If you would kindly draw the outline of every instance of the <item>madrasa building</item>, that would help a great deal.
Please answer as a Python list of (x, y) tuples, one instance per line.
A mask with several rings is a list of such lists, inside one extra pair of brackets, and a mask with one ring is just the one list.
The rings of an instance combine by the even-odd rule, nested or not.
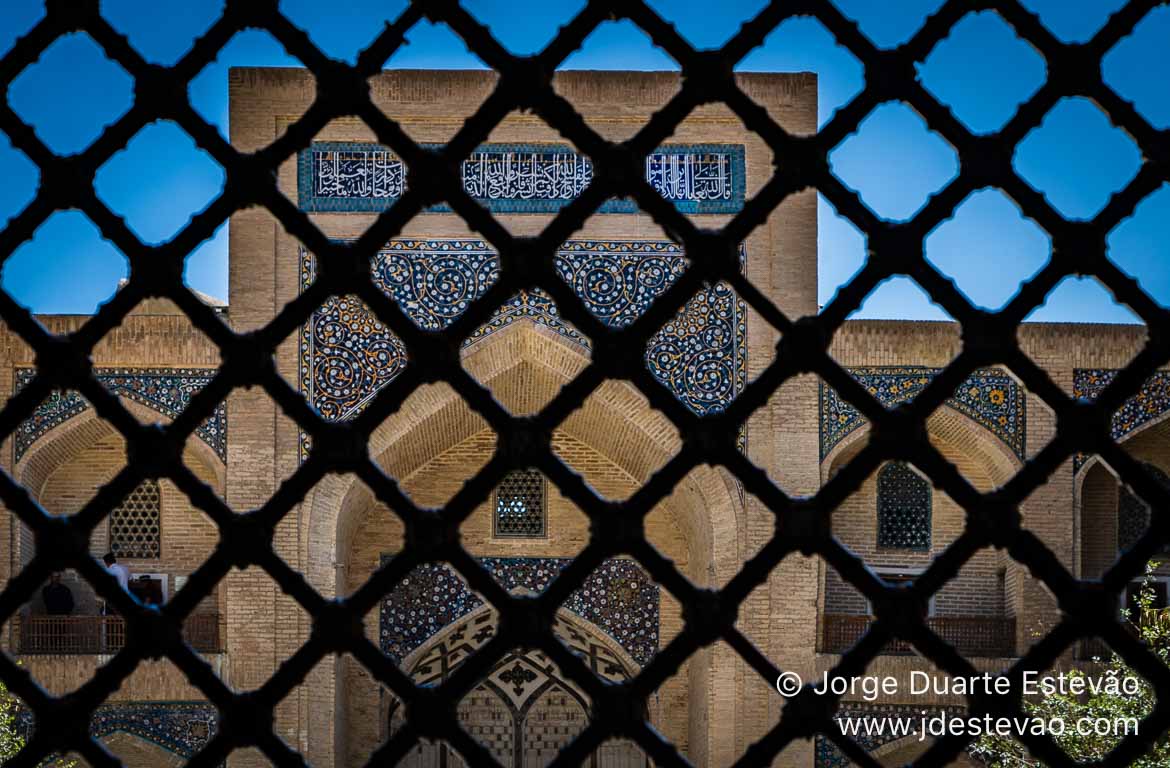
[[(650, 699), (646, 716), (656, 729), (696, 766), (729, 766), (778, 722), (785, 700), (722, 640), (697, 652)], [(700, 290), (644, 351), (652, 375), (697, 414), (722, 410), (775, 356), (777, 333), (726, 284)], [(812, 679), (831, 667), (870, 625), (870, 604), (820, 559), (792, 555), (752, 592), (739, 612), (738, 628), (774, 665)], [(503, 766), (543, 766), (588, 723), (590, 702), (542, 653), (519, 648), (504, 657), (458, 706), (460, 722)], [(351, 594), (404, 545), (401, 520), (355, 477), (330, 475), (316, 486), (276, 530), (276, 552), (325, 597)], [(510, 592), (538, 594), (590, 539), (589, 519), (537, 471), (511, 473), (461, 527), (463, 546)], [(555, 268), (595, 315), (614, 326), (631, 322), (687, 268), (686, 254), (629, 201), (610, 200), (561, 246)], [(612, 681), (633, 678), (684, 626), (680, 605), (632, 558), (604, 561), (561, 607), (555, 632), (596, 674)], [(402, 344), (356, 299), (330, 299), (278, 348), (277, 369), (327, 419), (351, 419), (409, 364)], [(419, 684), (441, 682), (493, 635), (494, 609), (445, 564), (420, 566), (383, 598), (364, 622), (369, 640)], [(590, 182), (592, 163), (534, 115), (511, 112), (461, 167), (465, 189), (515, 235), (534, 235)], [(513, 414), (534, 414), (589, 363), (591, 341), (563, 319), (547, 293), (517, 294), (465, 341), (462, 366)], [(695, 468), (646, 519), (646, 537), (692, 584), (724, 586), (775, 533), (774, 515), (722, 468)], [(888, 462), (833, 514), (833, 533), (889, 583), (913, 579), (964, 530), (965, 512), (910, 465)], [(1004, 551), (979, 550), (930, 602), (929, 625), (982, 670), (1003, 670), (1058, 619), (1053, 597)], [(702, 227), (721, 227), (767, 182), (774, 168), (772, 151), (723, 105), (703, 105), (646, 162), (646, 181)], [(440, 206), (415, 217), (382, 248), (373, 266), (376, 283), (423, 329), (445, 328), (497, 278), (497, 254), (459, 216)], [(94, 353), (95, 374), (140, 419), (167, 422), (209, 381), (221, 358), (216, 347), (167, 301), (148, 301), (103, 340)], [(356, 239), (405, 189), (405, 165), (357, 119), (333, 121), (278, 173), (280, 189), (331, 239)], [(493, 455), (495, 433), (445, 384), (421, 387), (374, 432), (369, 453), (419, 506), (440, 507)], [(261, 570), (232, 571), (186, 623), (187, 639), (226, 682), (240, 690), (260, 687), (311, 635), (312, 618)], [(832, 390), (809, 375), (788, 383), (748, 420), (739, 443), (749, 459), (790, 494), (812, 494), (867, 443), (868, 423)], [(3, 445), (3, 466), (51, 514), (75, 514), (127, 461), (122, 439), (77, 393), (56, 393)], [(928, 422), (930, 440), (978, 490), (1005, 483), (1055, 432), (1053, 413), (1003, 369), (978, 370)], [(351, 656), (329, 656), (276, 709), (276, 733), (318, 768), (361, 766), (403, 721), (401, 703)], [(310, 450), (306, 437), (262, 390), (236, 391), (188, 440), (184, 462), (236, 511), (261, 507)], [(1022, 521), (1078, 577), (1095, 578), (1145, 529), (1150, 511), (1098, 459), (1068, 461), (1022, 506)], [(630, 383), (606, 382), (553, 433), (555, 453), (605, 498), (627, 498), (679, 449), (680, 434)], [(172, 598), (215, 547), (218, 529), (173, 483), (145, 481), (99, 526), (91, 551), (117, 553), (138, 596), (161, 603)], [(99, 711), (90, 727), (128, 767), (183, 765), (217, 731), (217, 710), (166, 660), (141, 663)], [(0, 642), (47, 690), (63, 694), (87, 680), (118, 648), (125, 631), (75, 573), (63, 574), (76, 604), (69, 616), (50, 614), (40, 596), (6, 624)], [(315, 256), (263, 209), (249, 209), (230, 219), (230, 300), (211, 305), (237, 332), (260, 328), (315, 278)], [(911, 400), (961, 350), (959, 327), (945, 322), (849, 321), (833, 339), (831, 354), (887, 406)], [(788, 199), (741, 244), (742, 269), (752, 284), (791, 318), (817, 313), (817, 197), (807, 190)], [(492, 91), (493, 72), (392, 70), (370, 80), (373, 101), (419, 143), (445, 143)], [(1021, 348), (1070, 394), (1093, 398), (1141, 348), (1146, 332), (1138, 326), (1027, 324), (1018, 331)], [(632, 136), (680, 87), (674, 73), (563, 72), (554, 84), (594, 129), (611, 140)], [(230, 73), (231, 141), (245, 153), (267, 147), (307, 110), (315, 96), (314, 77), (301, 69), (246, 69)], [(1161, 372), (1113, 420), (1114, 437), (1152, 468), (1169, 471), (1170, 374)], [(741, 89), (792, 132), (817, 130), (817, 81), (811, 74), (742, 74)], [(846, 696), (848, 713), (954, 710), (965, 700), (938, 694), (923, 698)], [(13, 578), (35, 553), (34, 536), (12, 514), (4, 514), (0, 581)], [(15, 335), (5, 331), (0, 386), (6, 398), (29, 381), (35, 360)], [(790, 745), (776, 765), (842, 767), (848, 759), (820, 737)], [(891, 642), (867, 672), (905, 676), (930, 665), (903, 645)], [(599, 768), (651, 765), (634, 743), (614, 739), (589, 758)], [(861, 743), (883, 765), (904, 764), (925, 747), (915, 738)], [(420, 743), (402, 764), (458, 767), (464, 760), (445, 744)], [(54, 333), (78, 328), (83, 316), (41, 317)], [(233, 753), (231, 766), (269, 765), (258, 751)], [(1094, 650), (1087, 644), (1068, 653), (1070, 663)]]

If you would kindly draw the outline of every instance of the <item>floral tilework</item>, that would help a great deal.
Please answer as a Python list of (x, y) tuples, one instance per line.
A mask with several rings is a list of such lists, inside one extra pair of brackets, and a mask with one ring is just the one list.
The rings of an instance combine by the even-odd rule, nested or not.
[[(184, 758), (189, 758), (205, 746), (216, 733), (218, 725), (218, 712), (212, 704), (205, 702), (179, 702), (150, 701), (146, 702), (122, 702), (98, 706), (90, 722), (90, 733), (94, 738), (103, 739), (116, 733), (128, 733)], [(34, 719), (32, 712), (22, 707), (17, 714), (18, 727), (25, 735), (31, 735)]]
[[(1026, 411), (1024, 390), (1009, 375), (997, 369), (983, 369), (971, 375), (947, 402), (948, 406), (963, 414), (987, 429), (1011, 449), (1014, 455), (1022, 460), (1025, 455)], [(919, 367), (871, 367), (852, 369), (849, 373), (886, 407), (892, 407), (913, 400), (942, 369)], [(840, 397), (833, 389), (822, 384), (820, 395), (820, 450), (822, 460), (848, 435), (867, 422), (859, 411)]]
[[(405, 346), (364, 304), (352, 297), (332, 297), (302, 327), (300, 349), (300, 387), (313, 406), (328, 420), (352, 419), (381, 388), (404, 370), (408, 362)], [(701, 290), (651, 341), (645, 356), (649, 370), (696, 413), (706, 414), (724, 409), (746, 384), (746, 305), (723, 283)], [(399, 304), (407, 315), (424, 330), (440, 330), (451, 324), (498, 279), (498, 257), (485, 242), (476, 240), (392, 240), (376, 257), (372, 270), (376, 284)], [(587, 308), (605, 324), (622, 328), (637, 319), (686, 270), (687, 260), (679, 246), (669, 241), (568, 241), (560, 249), (554, 265), (561, 278), (581, 296)], [(470, 335), (464, 345), (469, 346), (521, 319), (528, 319), (589, 350), (589, 340), (562, 319), (550, 296), (538, 289), (521, 292), (495, 310), (489, 321)], [(311, 284), (316, 272), (315, 256), (301, 249), (301, 287)], [(308, 439), (302, 435), (302, 455), (307, 455)]]
[[(657, 650), (659, 625), (659, 589), (633, 560), (615, 557), (602, 563), (562, 605), (565, 609), (593, 623), (616, 641), (640, 664), (646, 664)], [(380, 637), (382, 652), (399, 662), (449, 624), (481, 606), (484, 601), (446, 564), (426, 564), (417, 567), (383, 600), (380, 616)], [(571, 560), (566, 558), (490, 558), (480, 558), (480, 562), (506, 590), (540, 593)]]
[[(1165, 414), (1170, 408), (1170, 371), (1160, 371), (1153, 374), (1142, 386), (1136, 395), (1130, 397), (1112, 417), (1110, 430), (1113, 440), (1120, 440), (1141, 427)], [(1113, 381), (1119, 371), (1110, 369), (1075, 369), (1073, 373), (1073, 396), (1080, 399), (1093, 400)], [(1074, 459), (1074, 468), (1079, 471), (1089, 458), (1079, 453)]]
[[(192, 397), (211, 381), (217, 369), (175, 369), (97, 368), (94, 372), (96, 379), (112, 394), (134, 401), (173, 419), (184, 410)], [(39, 405), (32, 415), (16, 429), (14, 444), (14, 459), (19, 460), (36, 441), (51, 429), (88, 409), (89, 405), (79, 393), (55, 391)], [(216, 407), (212, 415), (195, 429), (195, 434), (215, 451), (221, 460), (226, 460), (227, 427), (226, 406), (222, 401)], [(35, 377), (35, 369), (23, 368), (15, 370), (15, 388), (17, 392)]]

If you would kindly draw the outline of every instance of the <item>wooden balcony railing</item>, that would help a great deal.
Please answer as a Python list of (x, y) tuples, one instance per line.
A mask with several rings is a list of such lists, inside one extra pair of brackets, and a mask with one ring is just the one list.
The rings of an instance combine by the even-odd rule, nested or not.
[[(927, 623), (934, 632), (965, 656), (994, 657), (1015, 657), (1015, 618), (958, 616), (929, 617)], [(827, 614), (823, 618), (823, 628), (820, 651), (826, 653), (843, 653), (855, 644), (868, 629), (873, 620), (870, 616)], [(892, 640), (886, 646), (882, 653), (896, 655), (906, 655), (914, 653), (910, 645), (900, 640)]]
[[(100, 615), (64, 616), (28, 615), (17, 619), (15, 644), (18, 654), (101, 654), (114, 653), (124, 647), (126, 635), (125, 621), (121, 617)], [(184, 626), (184, 638), (197, 652), (208, 653), (223, 652), (219, 613), (199, 613), (187, 617)]]

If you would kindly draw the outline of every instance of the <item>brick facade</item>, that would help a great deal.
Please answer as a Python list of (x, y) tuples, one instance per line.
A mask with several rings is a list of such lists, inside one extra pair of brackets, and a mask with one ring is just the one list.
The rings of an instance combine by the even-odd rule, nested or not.
[[(778, 721), (784, 701), (724, 643), (697, 652), (659, 691), (649, 713), (656, 727), (698, 766), (727, 766)], [(350, 593), (402, 545), (402, 523), (353, 477), (328, 476), (277, 528), (277, 552), (325, 596)], [(720, 587), (774, 534), (774, 516), (720, 469), (696, 468), (647, 520), (647, 537), (695, 584)], [(491, 457), (496, 439), (485, 423), (444, 384), (421, 387), (375, 432), (370, 453), (418, 505), (441, 506)], [(559, 456), (604, 497), (625, 498), (678, 450), (680, 438), (671, 424), (625, 383), (609, 382), (563, 424), (552, 441)], [(866, 602), (818, 559), (791, 556), (748, 599), (740, 613), (740, 628), (777, 665), (810, 678), (837, 658), (821, 648), (826, 615), (865, 616)], [(278, 707), (277, 733), (319, 767), (360, 765), (385, 736), (387, 696), (354, 659), (329, 657)], [(302, 447), (299, 431), (262, 392), (236, 391), (227, 402), (227, 461), (193, 438), (184, 458), (237, 511), (259, 507), (299, 464)], [(212, 655), (219, 674), (238, 689), (256, 688), (309, 637), (311, 619), (263, 573), (233, 571), (221, 584), (213, 609), (223, 614), (226, 652)], [(819, 381), (806, 375), (786, 385), (747, 425), (746, 451), (786, 492), (809, 495), (857, 453), (867, 437), (862, 425), (821, 456)], [(1116, 482), (1106, 467), (1090, 461), (1075, 476), (1071, 461), (1024, 505), (1024, 522), (1078, 575), (1095, 578), (1115, 555)], [(462, 364), (513, 413), (534, 413), (588, 363), (588, 349), (547, 327), (523, 319), (466, 348)], [(75, 512), (126, 461), (119, 437), (87, 411), (49, 429), (14, 464), (12, 447), (5, 447), (4, 464), (55, 515)], [(301, 289), (301, 248), (267, 213), (249, 209), (234, 216), (230, 228), (230, 324), (240, 331), (261, 327)], [(745, 270), (753, 284), (793, 318), (816, 311), (816, 196), (804, 192), (789, 200), (745, 242)], [(1056, 608), (1048, 594), (1002, 551), (979, 552), (934, 600), (937, 618), (1015, 618), (1017, 649), (1055, 621)], [(420, 142), (443, 143), (491, 92), (495, 76), (480, 72), (390, 72), (370, 80), (374, 101)], [(95, 366), (214, 368), (219, 352), (163, 302), (145, 304), (98, 347)], [(676, 76), (658, 73), (569, 72), (557, 76), (557, 87), (601, 134), (611, 138), (631, 135), (677, 88)], [(264, 147), (307, 109), (314, 96), (313, 78), (298, 70), (244, 69), (230, 72), (232, 142), (244, 152)], [(890, 366), (942, 368), (960, 351), (959, 329), (950, 323), (851, 322), (835, 337), (831, 353), (847, 368)], [(874, 476), (833, 515), (834, 534), (878, 571), (914, 573), (957, 537), (965, 525), (962, 509), (936, 489), (932, 494), (930, 550), (893, 550), (877, 546), (877, 490)], [(1139, 327), (1030, 325), (1020, 330), (1022, 348), (1071, 393), (1076, 370), (1120, 368), (1139, 350), (1144, 337)], [(564, 558), (577, 554), (589, 538), (588, 519), (549, 484), (546, 535), (535, 539), (493, 536), (492, 507), (485, 503), (462, 525), (463, 545), (475, 557)], [(956, 409), (944, 405), (929, 420), (931, 439), (978, 490), (989, 490), (1011, 478), (1021, 460), (1001, 439)], [(216, 542), (216, 529), (170, 485), (163, 483), (161, 559), (127, 563), (133, 571), (167, 574), (171, 590), (204, 559)], [(725, 108), (704, 105), (680, 126), (670, 143), (743, 145), (748, 200), (769, 179), (772, 153)], [(791, 131), (811, 132), (816, 126), (816, 77), (801, 75), (740, 75), (741, 87)], [(114, 698), (126, 701), (189, 702), (200, 698), (166, 662), (138, 672)], [(666, 240), (656, 223), (638, 213), (614, 212), (594, 215), (578, 235), (587, 240)], [(93, 670), (98, 656), (25, 657), (34, 675), (55, 692), (74, 686)], [(533, 115), (512, 114), (489, 138), (499, 144), (549, 144), (562, 140)], [(427, 212), (408, 223), (403, 238), (475, 238), (453, 213)], [(774, 355), (776, 336), (760, 317), (747, 313), (747, 377), (759, 374)], [(7, 579), (30, 558), (35, 542), (10, 515), (0, 516), (0, 536), (11, 542), (9, 558), (0, 559), (0, 579)], [(1154, 420), (1127, 438), (1137, 456), (1170, 469), (1165, 422)], [(375, 213), (312, 213), (314, 222), (331, 238), (356, 238), (372, 223)], [(1053, 417), (1033, 396), (1026, 395), (1027, 454), (1042, 447), (1053, 431)], [(33, 364), (29, 353), (8, 333), (0, 351), (0, 396), (10, 396), (16, 368)], [(130, 765), (163, 765), (154, 749), (122, 734), (109, 744)], [(356, 120), (338, 120), (323, 129), (317, 142), (371, 142), (372, 134)], [(511, 232), (534, 235), (551, 219), (550, 213), (495, 213)], [(679, 606), (661, 591), (659, 644), (665, 646), (683, 625)], [(301, 379), (297, 333), (278, 349), (277, 368), (292, 383)], [(813, 766), (814, 744), (800, 741), (782, 753), (778, 765)], [(882, 656), (870, 672), (904, 673), (923, 663), (914, 656)], [(289, 200), (298, 200), (298, 162), (290, 158), (278, 179)], [(232, 766), (265, 765), (258, 752), (233, 754)], [(76, 328), (84, 318), (45, 318), (55, 332)], [(694, 214), (706, 226), (722, 226), (729, 214)], [(378, 615), (365, 621), (369, 638), (378, 643)], [(979, 668), (1000, 669), (1004, 659), (980, 658)], [(97, 611), (92, 598), (78, 585), (85, 611)], [(141, 405), (132, 404), (136, 416), (162, 418)], [(105, 550), (105, 538), (91, 542), (96, 555)], [(904, 759), (894, 749), (879, 759)]]

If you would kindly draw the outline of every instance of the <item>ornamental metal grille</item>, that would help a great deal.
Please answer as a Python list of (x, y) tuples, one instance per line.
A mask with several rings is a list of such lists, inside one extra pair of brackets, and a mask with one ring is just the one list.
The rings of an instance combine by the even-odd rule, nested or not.
[(503, 537), (542, 537), (546, 535), (546, 521), (547, 517), (545, 481), (540, 472), (533, 470), (520, 470), (507, 474), (496, 491), (494, 525), (495, 535)]
[[(1170, 537), (1170, 515), (1154, 515), (1148, 530), (1098, 581), (1081, 581), (1021, 519), (1020, 505), (1079, 452), (1098, 456), (1156, 510), (1170, 508), (1170, 493), (1116, 442), (1109, 420), (1170, 358), (1170, 315), (1107, 257), (1106, 236), (1170, 177), (1170, 137), (1102, 81), (1101, 59), (1162, 1), (1130, 0), (1084, 43), (1061, 42), (1018, 0), (946, 0), (904, 44), (881, 50), (829, 0), (770, 2), (717, 50), (697, 50), (643, 0), (590, 0), (535, 56), (514, 56), (456, 0), (416, 0), (350, 64), (329, 58), (282, 13), (278, 0), (225, 0), (223, 14), (174, 66), (152, 65), (102, 17), (99, 0), (47, 0), (45, 16), (0, 59), (0, 132), (40, 169), (40, 186), (33, 201), (0, 231), (2, 263), (57, 210), (79, 209), (128, 257), (129, 283), (71, 335), (55, 336), (7, 293), (0, 290), (0, 318), (35, 354), (36, 375), (0, 409), (0, 440), (8, 440), (53, 389), (75, 390), (125, 438), (129, 462), (77, 515), (52, 516), (6, 471), (0, 473), (0, 500), (35, 536), (36, 553), (0, 591), (0, 621), (10, 621), (52, 571), (74, 569), (126, 619), (125, 646), (68, 696), (50, 695), (7, 654), (0, 654), (0, 680), (32, 710), (36, 725), (9, 768), (32, 768), (53, 752), (73, 750), (99, 768), (118, 764), (88, 730), (92, 715), (143, 659), (165, 657), (220, 711), (220, 727), (189, 761), (197, 768), (217, 765), (237, 749), (256, 748), (275, 766), (304, 766), (306, 759), (274, 731), (276, 708), (326, 656), (350, 654), (405, 704), (405, 723), (371, 757), (371, 764), (393, 765), (424, 739), (445, 741), (471, 765), (499, 764), (459, 723), (457, 705), (513, 647), (539, 648), (593, 702), (589, 723), (560, 750), (555, 766), (579, 765), (611, 738), (630, 738), (658, 766), (689, 763), (646, 719), (647, 701), (697, 650), (721, 640), (771, 687), (781, 672), (736, 626), (741, 605), (789, 556), (817, 556), (872, 602), (877, 620), (831, 671), (843, 676), (860, 674), (892, 639), (906, 642), (944, 673), (977, 676), (976, 667), (928, 626), (923, 606), (980, 548), (999, 547), (1057, 598), (1061, 618), (1005, 672), (1018, 685), (1025, 670), (1047, 671), (1078, 639), (1098, 635), (1154, 686), (1158, 706), (1098, 764), (1111, 767), (1132, 764), (1170, 725), (1170, 671), (1117, 621), (1117, 597)], [(724, 280), (780, 337), (775, 356), (725, 409), (697, 415), (646, 370), (642, 353), (649, 341), (699, 290)], [(591, 520), (590, 541), (538, 597), (507, 594), (460, 546), (459, 526), (512, 469), (538, 467)], [(448, 561), (500, 613), (498, 631), (449, 681), (419, 688), (362, 634), (361, 620), (415, 565)], [(961, 326), (962, 351), (910, 402), (887, 408), (828, 353), (833, 336), (875, 287), (898, 274), (908, 276)], [(326, 422), (275, 369), (274, 350), (331, 296), (356, 295), (403, 342), (410, 364), (350, 422)], [(459, 365), (459, 344), (507, 298), (528, 287), (547, 291), (568, 320), (593, 342), (591, 362), (535, 416), (513, 416)], [(610, 199), (630, 199), (684, 249), (692, 264), (634, 323), (614, 327), (597, 320), (555, 273), (557, 248)], [(275, 552), (276, 528), (326, 473), (352, 473), (403, 520), (408, 547), (347, 598), (325, 598)], [(682, 607), (683, 627), (632, 680), (604, 684), (553, 635), (555, 611), (598, 563), (618, 555), (631, 555)], [(910, 461), (966, 512), (963, 532), (908, 589), (886, 586), (834, 535), (835, 509), (886, 461)], [(145, 479), (169, 478), (220, 530), (217, 548), (166, 606), (145, 608), (120, 589), (87, 551), (91, 533)], [(261, 327), (238, 333), (182, 283), (185, 258), (237, 211), (261, 206), (321, 261), (322, 269), (303, 292)], [(866, 263), (816, 316), (792, 318), (763, 295), (739, 269), (738, 245), (792, 194), (814, 188), (867, 239)], [(224, 364), (169, 425), (143, 424), (96, 379), (90, 357), (98, 343), (146, 298), (170, 298), (221, 351)], [(496, 454), (442, 509), (420, 509), (370, 458), (366, 438), (420, 385), (441, 381), (456, 391), (497, 433)], [(371, 281), (375, 253), (422, 210), (442, 203), (490, 242), (500, 257), (500, 279), (451, 326), (422, 330)], [(167, 243), (147, 247), (95, 193), (94, 173), (145, 126), (160, 118), (174, 121), (227, 172), (224, 193)], [(591, 159), (590, 183), (534, 237), (514, 236), (464, 189), (458, 168), (516, 109), (536, 115)], [(403, 192), (357, 243), (333, 243), (277, 186), (277, 169), (337, 117), (356, 117), (406, 165)], [(694, 468), (705, 464), (724, 468), (774, 516), (775, 535), (722, 587), (696, 587), (646, 541), (642, 521)], [(1021, 349), (1016, 328), (1065, 276), (1093, 276), (1145, 323), (1150, 335), (1142, 350), (1090, 400), (1074, 398)], [(717, 228), (701, 227), (645, 181), (646, 160), (698, 106), (722, 102), (776, 154), (771, 178)], [(233, 568), (260, 568), (313, 619), (310, 637), (256, 690), (232, 690), (182, 638), (181, 623)], [(313, 106), (268, 147), (245, 154), (230, 145), (188, 102), (188, 84), (244, 30), (263, 30), (303, 63), (318, 82)], [(1018, 174), (1011, 161), (1017, 147), (1063, 97), (1090, 98), (1141, 151), (1141, 170), (1090, 220), (1068, 220)], [(786, 381), (813, 373), (862, 414), (872, 430), (863, 446), (812, 496), (788, 494), (739, 450), (738, 430)], [(976, 135), (922, 85), (915, 70), (969, 12), (991, 8), (1046, 61), (1046, 81), (998, 132)], [(421, 147), (371, 101), (368, 80), (392, 60), (408, 31), (425, 20), (448, 28), (500, 77), (492, 93), (441, 150)], [(1050, 411), (1055, 433), (999, 489), (979, 491), (927, 439), (926, 421), (977, 369), (1001, 365)], [(1000, 189), (1051, 237), (1052, 257), (999, 312), (977, 308), (924, 257), (924, 240), (970, 193), (989, 186)], [(7, 87), (56, 40), (83, 32), (135, 80), (135, 105), (76, 156), (55, 155), (7, 102)], [(255, 509), (232, 510), (181, 461), (183, 444), (230, 393), (259, 387), (312, 439), (307, 458)], [(553, 73), (603, 21), (629, 20), (680, 65), (679, 91), (626, 142), (603, 138), (553, 87)], [(685, 436), (680, 450), (627, 500), (600, 497), (552, 451), (552, 432), (608, 379), (626, 379)], [(904, 102), (957, 152), (960, 171), (908, 221), (884, 221), (832, 173), (829, 155), (879, 104)], [(864, 87), (812, 136), (786, 131), (738, 85), (733, 69), (784, 21), (810, 15), (864, 67)], [(769, 731), (738, 757), (738, 765), (766, 765), (792, 743), (822, 735), (851, 762), (870, 768), (879, 763), (830, 721), (840, 698), (806, 690), (786, 703)], [(936, 740), (915, 765), (951, 765), (972, 739), (953, 734)], [(1019, 740), (1046, 766), (1075, 765), (1049, 736), (1026, 733)], [(973, 694), (966, 701), (969, 711), (1023, 717), (1019, 699)]]
[(932, 503), (931, 492), (928, 482), (905, 463), (896, 462), (885, 465), (879, 474), (877, 485), (877, 515), (878, 525), (877, 542), (879, 547), (885, 548), (929, 551), (931, 545)]
[[(1131, 548), (1138, 542), (1149, 527), (1151, 516), (1151, 507), (1126, 486), (1119, 486), (1117, 505), (1117, 536), (1118, 548), (1123, 551)], [(1160, 484), (1170, 489), (1170, 476), (1154, 465), (1145, 462), (1144, 467)]]
[(158, 559), (161, 555), (161, 500), (160, 487), (157, 480), (146, 480), (140, 484), (117, 506), (111, 511), (109, 519), (109, 539), (110, 549), (118, 558)]

